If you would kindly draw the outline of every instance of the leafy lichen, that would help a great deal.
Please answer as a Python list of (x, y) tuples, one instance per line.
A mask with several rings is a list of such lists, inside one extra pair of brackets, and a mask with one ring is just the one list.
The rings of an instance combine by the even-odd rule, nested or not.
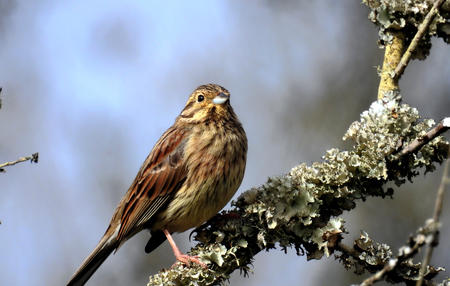
[[(420, 279), (419, 272), (422, 264), (413, 262), (412, 258), (427, 241), (431, 238), (435, 228), (432, 224), (428, 224), (424, 227), (419, 228), (415, 235), (411, 235), (406, 244), (399, 249), (397, 256), (393, 256), (393, 252), (389, 246), (385, 244), (378, 243), (371, 239), (366, 232), (362, 232), (359, 238), (355, 241), (352, 250), (343, 250), (341, 255), (335, 255), (344, 265), (348, 269), (353, 268), (356, 274), (363, 274), (366, 270), (373, 273), (388, 269), (385, 273), (385, 278), (388, 282), (395, 283), (405, 282), (409, 285)], [(438, 273), (446, 269), (438, 267), (427, 266), (424, 277), (427, 280), (434, 278)]]
[[(381, 47), (392, 41), (392, 33), (389, 31), (402, 31), (406, 37), (407, 41), (411, 40), (416, 32), (418, 27), (433, 6), (434, 0), (363, 0), (363, 3), (367, 5), (370, 9), (369, 18), (372, 22), (379, 26), (379, 43)], [(412, 58), (424, 59), (429, 53), (431, 46), (431, 37), (436, 36), (443, 38), (448, 43), (450, 40), (450, 1), (446, 0), (443, 4), (440, 10), (431, 23), (426, 33), (419, 43), (418, 47), (414, 53)]]

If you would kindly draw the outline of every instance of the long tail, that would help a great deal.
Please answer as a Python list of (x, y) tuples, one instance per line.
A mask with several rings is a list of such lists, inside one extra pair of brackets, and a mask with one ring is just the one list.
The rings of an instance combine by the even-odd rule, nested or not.
[(117, 240), (114, 233), (113, 236), (115, 237), (110, 237), (105, 234), (96, 247), (91, 253), (84, 261), (83, 263), (72, 277), (66, 286), (79, 286), (84, 285), (106, 259), (118, 246)]

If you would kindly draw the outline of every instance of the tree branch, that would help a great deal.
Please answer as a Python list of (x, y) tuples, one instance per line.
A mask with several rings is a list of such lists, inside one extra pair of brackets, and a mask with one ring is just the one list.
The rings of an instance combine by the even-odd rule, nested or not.
[(11, 166), (25, 161), (29, 161), (32, 163), (38, 163), (39, 155), (38, 153), (35, 153), (30, 156), (24, 157), (22, 157), (14, 161), (8, 162), (1, 164), (0, 165), (0, 172), (5, 172), (4, 167)]
[[(344, 260), (349, 256), (347, 249), (337, 249), (347, 256), (341, 257), (337, 257), (345, 262), (348, 268), (350, 264), (359, 264), (365, 269), (371, 272), (375, 272), (375, 274), (369, 277), (362, 282), (359, 286), (369, 286), (381, 280), (385, 279), (392, 283), (405, 282), (418, 281), (421, 265), (412, 263), (410, 259), (416, 255), (421, 247), (425, 245), (428, 237), (432, 234), (433, 228), (428, 224), (424, 227), (419, 228), (415, 235), (410, 237), (406, 245), (400, 248), (396, 257), (392, 257), (392, 253), (389, 246), (373, 242), (366, 233), (362, 233), (360, 238), (356, 241), (352, 250), (357, 253), (351, 255), (353, 262)], [(427, 279), (431, 279), (444, 269), (441, 268), (425, 267), (424, 273), (426, 273)]]
[[(419, 229), (414, 237), (410, 238), (408, 245), (401, 248), (397, 257), (393, 259), (390, 254), (390, 247), (384, 244), (382, 245), (374, 243), (366, 233), (362, 233), (360, 238), (355, 241), (354, 247), (350, 247), (339, 242), (336, 246), (336, 250), (341, 252), (342, 256), (337, 256), (344, 264), (348, 268), (354, 267), (357, 274), (361, 274), (361, 268), (373, 272), (378, 269), (376, 273), (362, 282), (359, 286), (369, 286), (387, 277), (389, 281), (396, 283), (400, 281), (409, 280), (417, 280), (417, 286), (423, 285), (425, 275), (429, 280), (443, 269), (428, 266), (432, 254), (432, 250), (437, 244), (437, 239), (439, 219), (442, 208), (443, 198), (446, 184), (450, 181), (448, 171), (450, 159), (446, 159), (443, 175), (436, 200), (433, 219), (429, 220), (424, 227)], [(450, 118), (446, 118), (424, 135), (427, 139), (426, 142), (421, 138), (416, 139), (407, 146), (401, 150), (400, 154), (414, 153), (421, 147), (441, 133), (449, 128)], [(427, 251), (421, 264), (404, 263), (417, 254), (419, 249), (428, 243), (429, 245)], [(409, 273), (410, 277), (402, 277), (403, 273)], [(392, 273), (399, 268), (403, 269), (398, 273)], [(450, 148), (447, 153), (450, 154)]]
[(421, 39), (427, 30), (431, 22), (437, 13), (444, 0), (436, 0), (427, 15), (418, 28), (417, 32), (411, 42), (406, 51), (401, 58), (401, 60), (395, 69), (393, 80), (397, 80), (400, 78), (409, 62), (413, 53), (417, 47)]
[(400, 63), (401, 57), (404, 50), (405, 44), (405, 38), (402, 32), (391, 32), (393, 39), (390, 43), (386, 45), (382, 69), (381, 68), (380, 75), (380, 82), (378, 92), (378, 99), (382, 99), (385, 95), (386, 92), (399, 90), (398, 79), (393, 77), (395, 67)]
[(412, 142), (406, 146), (400, 151), (400, 156), (404, 155), (408, 153), (413, 153), (420, 149), (422, 146), (426, 144), (433, 139), (446, 131), (450, 128), (450, 117), (448, 117), (444, 119), (438, 124), (432, 128), (422, 136), (421, 136), (417, 138)]
[[(333, 250), (340, 233), (344, 231), (343, 220), (336, 216), (355, 207), (355, 201), (371, 196), (390, 196), (392, 189), (384, 190), (383, 186), (390, 181), (400, 184), (418, 174), (417, 169), (424, 167), (428, 170), (433, 170), (435, 163), (441, 163), (448, 155), (448, 143), (436, 132), (430, 132), (430, 140), (419, 147), (407, 147), (413, 144), (433, 127), (431, 120), (420, 120), (416, 110), (405, 104), (401, 104), (398, 96), (389, 94), (382, 99), (372, 104), (369, 110), (362, 113), (360, 121), (352, 124), (344, 137), (345, 140), (354, 140), (354, 147), (349, 151), (341, 151), (334, 149), (327, 151), (322, 162), (317, 162), (309, 166), (302, 164), (293, 168), (286, 176), (270, 178), (266, 184), (245, 192), (233, 203), (233, 209), (229, 212), (223, 212), (195, 230), (195, 239), (201, 243), (191, 249), (191, 255), (199, 255), (203, 262), (208, 263), (208, 269), (178, 265), (150, 277), (149, 285), (215, 285), (227, 279), (234, 270), (239, 269), (245, 273), (249, 270), (248, 266), (259, 251), (273, 249), (277, 243), (284, 251), (289, 247), (295, 248), (298, 254), (306, 254), (309, 259), (319, 259)], [(399, 152), (406, 147), (407, 151)]]

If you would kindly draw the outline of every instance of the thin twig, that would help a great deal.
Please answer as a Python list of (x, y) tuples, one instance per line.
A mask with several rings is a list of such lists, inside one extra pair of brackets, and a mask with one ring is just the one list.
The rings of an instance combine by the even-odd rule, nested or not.
[(8, 162), (1, 164), (0, 165), (0, 172), (5, 172), (5, 170), (3, 168), (5, 167), (14, 165), (18, 163), (30, 160), (31, 163), (36, 163), (38, 162), (39, 154), (37, 153), (35, 153), (30, 156), (24, 157), (22, 157), (15, 161)]
[(412, 54), (418, 45), (419, 42), (425, 33), (434, 17), (437, 13), (444, 0), (436, 0), (433, 6), (426, 16), (422, 23), (419, 25), (418, 30), (406, 51), (403, 55), (399, 63), (395, 69), (395, 72), (393, 78), (395, 80), (399, 79), (403, 73), (411, 58)]
[(369, 286), (383, 279), (390, 272), (394, 270), (404, 262), (411, 258), (418, 253), (419, 249), (426, 244), (426, 236), (421, 232), (425, 228), (420, 228), (416, 235), (410, 238), (410, 241), (413, 241), (414, 243), (411, 247), (409, 246), (400, 248), (398, 256), (394, 258), (389, 259), (389, 260), (384, 266), (384, 267), (373, 275), (364, 280), (359, 286)]
[[(435, 228), (431, 235), (431, 239), (428, 245), (424, 256), (419, 274), (419, 279), (416, 284), (416, 286), (421, 286), (424, 278), (424, 274), (433, 254), (434, 247), (438, 246), (437, 245), (437, 238), (439, 229), (438, 225), (440, 216), (441, 215), (444, 196), (445, 190), (447, 185), (450, 180), (449, 172), (448, 171), (450, 163), (450, 158), (447, 158), (445, 164), (443, 173), (439, 188), (437, 194), (432, 222), (435, 226)], [(450, 155), (450, 147), (448, 153)]]
[(368, 286), (372, 285), (376, 282), (383, 279), (385, 273), (391, 271), (397, 265), (398, 259), (392, 259), (384, 266), (383, 269), (377, 272), (373, 275), (363, 281), (360, 285), (361, 286)]
[(399, 154), (402, 156), (406, 154), (415, 152), (421, 148), (421, 147), (441, 134), (449, 129), (450, 129), (450, 117), (447, 117), (435, 126), (429, 130), (426, 134), (421, 137), (416, 139), (399, 151)]
[(376, 282), (382, 280), (387, 273), (394, 270), (398, 265), (404, 261), (405, 261), (415, 255), (420, 247), (426, 242), (418, 240), (408, 253), (399, 255), (399, 256), (395, 258), (391, 258), (380, 271), (377, 272), (373, 275), (363, 281), (360, 285), (361, 286), (368, 286), (372, 285)]

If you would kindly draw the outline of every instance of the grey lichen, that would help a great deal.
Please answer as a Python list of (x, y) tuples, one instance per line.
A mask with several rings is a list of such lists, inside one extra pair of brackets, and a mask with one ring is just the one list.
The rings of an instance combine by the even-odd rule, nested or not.
[[(392, 31), (402, 31), (406, 37), (407, 42), (412, 39), (418, 27), (432, 7), (435, 0), (362, 0), (370, 9), (369, 19), (379, 27), (379, 43), (382, 48), (386, 43), (390, 43), (392, 39)], [(450, 1), (446, 0), (443, 4), (439, 12), (431, 23), (426, 33), (419, 43), (418, 47), (414, 53), (412, 58), (424, 59), (429, 53), (431, 46), (431, 37), (436, 36), (443, 38), (448, 43), (450, 40)]]
[[(414, 263), (412, 258), (419, 250), (430, 238), (434, 229), (430, 223), (423, 227), (419, 228), (415, 235), (411, 235), (406, 244), (399, 249), (397, 255), (395, 256), (388, 245), (376, 242), (370, 238), (366, 232), (362, 232), (359, 238), (355, 241), (352, 249), (341, 249), (342, 255), (335, 255), (345, 266), (348, 269), (353, 269), (358, 275), (368, 271), (372, 273), (383, 271), (386, 280), (393, 283), (406, 282), (407, 285), (419, 280), (419, 272), (421, 267), (421, 263)], [(445, 270), (445, 268), (428, 266), (426, 269), (424, 278), (428, 280), (434, 278), (440, 272)]]
[[(393, 92), (382, 100), (373, 103), (368, 111), (363, 112), (359, 121), (352, 124), (343, 139), (354, 141), (353, 149), (346, 151), (332, 149), (326, 152), (322, 162), (317, 162), (309, 166), (301, 164), (293, 168), (287, 175), (271, 178), (263, 185), (245, 192), (234, 202), (232, 211), (223, 212), (195, 230), (195, 239), (200, 243), (191, 250), (191, 255), (197, 255), (208, 265), (208, 269), (203, 269), (196, 266), (187, 267), (180, 264), (150, 277), (149, 285), (216, 285), (226, 281), (234, 270), (239, 269), (247, 274), (254, 255), (262, 250), (268, 250), (278, 245), (285, 251), (289, 248), (294, 248), (298, 254), (306, 254), (309, 259), (318, 259), (330, 253), (344, 231), (344, 220), (338, 217), (343, 211), (353, 209), (357, 200), (372, 196), (384, 196), (392, 194), (392, 189), (385, 190), (383, 186), (390, 181), (400, 184), (418, 174), (418, 169), (423, 167), (428, 171), (433, 171), (435, 163), (441, 163), (447, 156), (448, 144), (443, 137), (435, 138), (416, 153), (408, 153), (402, 156), (398, 155), (399, 150), (428, 130), (433, 123), (431, 120), (421, 120), (416, 109), (401, 103), (399, 95)], [(390, 256), (388, 248), (384, 259)]]
[(362, 232), (359, 239), (355, 240), (355, 247), (361, 250), (361, 252), (358, 258), (368, 264), (373, 266), (378, 265), (383, 265), (389, 261), (392, 256), (392, 252), (389, 246), (385, 244), (381, 244), (373, 241), (366, 232)]

